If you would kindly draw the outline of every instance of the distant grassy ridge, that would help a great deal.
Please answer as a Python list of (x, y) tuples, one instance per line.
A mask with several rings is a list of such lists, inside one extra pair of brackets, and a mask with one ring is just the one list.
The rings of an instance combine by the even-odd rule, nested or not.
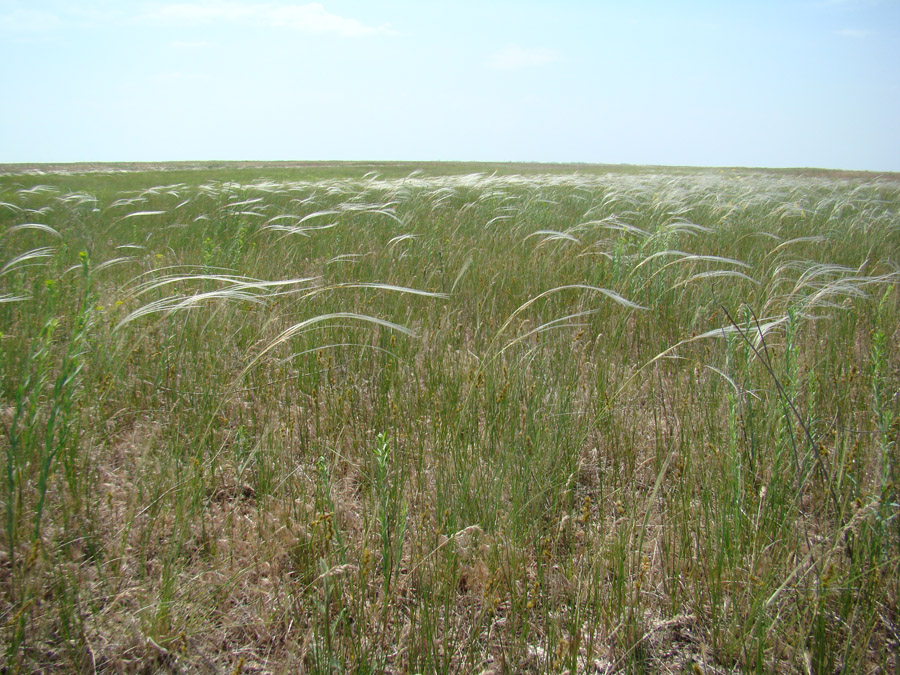
[(900, 573), (900, 182), (893, 176), (796, 170), (712, 169), (572, 165), (328, 162), (256, 166), (240, 163), (87, 166), (0, 175), (0, 644), (9, 670), (111, 672), (860, 672), (897, 670)]
[(813, 168), (685, 167), (619, 164), (513, 162), (472, 162), (438, 161), (431, 162), (367, 161), (182, 161), (178, 162), (96, 162), (0, 164), (0, 175), (35, 174), (65, 175), (102, 173), (107, 174), (115, 181), (117, 173), (139, 173), (147, 187), (156, 184), (155, 177), (160, 173), (179, 176), (182, 180), (201, 171), (207, 179), (221, 176), (233, 179), (239, 177), (245, 180), (276, 178), (283, 180), (297, 180), (339, 178), (359, 178), (372, 170), (387, 178), (406, 176), (417, 170), (427, 176), (456, 175), (479, 172), (505, 174), (566, 173), (579, 172), (592, 174), (603, 173), (646, 173), (693, 174), (714, 171), (738, 171), (744, 174), (751, 172), (842, 179), (877, 179), (900, 180), (900, 173)]

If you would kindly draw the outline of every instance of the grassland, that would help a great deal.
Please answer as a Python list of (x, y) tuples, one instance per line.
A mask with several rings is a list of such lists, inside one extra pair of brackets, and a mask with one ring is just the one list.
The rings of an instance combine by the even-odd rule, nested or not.
[(8, 672), (597, 672), (895, 672), (900, 666), (900, 449), (900, 181), (896, 177), (761, 171), (519, 166), (481, 167), (343, 165), (269, 168), (221, 166), (148, 172), (14, 173), (0, 176), (0, 461), (0, 645)]

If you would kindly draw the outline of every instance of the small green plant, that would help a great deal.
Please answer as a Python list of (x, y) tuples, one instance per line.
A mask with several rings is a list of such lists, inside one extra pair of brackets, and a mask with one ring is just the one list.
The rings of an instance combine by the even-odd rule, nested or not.
[(402, 556), (407, 524), (407, 505), (403, 495), (403, 486), (400, 475), (392, 456), (391, 446), (385, 434), (381, 432), (376, 439), (376, 445), (374, 449), (375, 489), (378, 510), (377, 517), (381, 548), (381, 568), (384, 592), (386, 597), (390, 589), (392, 580), (400, 564)]
[[(18, 564), (19, 543), (23, 538), (30, 546), (31, 564), (42, 549), (42, 527), (50, 481), (61, 459), (67, 470), (70, 486), (77, 491), (75, 469), (69, 455), (76, 452), (80, 435), (78, 398), (82, 382), (81, 375), (89, 345), (95, 303), (88, 254), (82, 251), (80, 255), (81, 276), (77, 310), (70, 318), (71, 323), (65, 326), (57, 316), (46, 319), (25, 362), (25, 371), (15, 389), (11, 418), (3, 422), (6, 462), (4, 499), (5, 505), (5, 531), (9, 561), (15, 581), (13, 599), (21, 609), (33, 600), (32, 590), (19, 575), (27, 574), (30, 563)], [(12, 635), (8, 643), (8, 659), (14, 656), (23, 637), (26, 614), (21, 610), (11, 624)]]
[(888, 335), (883, 325), (886, 321), (887, 307), (894, 290), (892, 285), (885, 292), (877, 308), (876, 317), (877, 324), (871, 334), (870, 352), (872, 397), (880, 454), (879, 463), (880, 495), (880, 519), (885, 523), (897, 519), (895, 512), (899, 503), (900, 462), (898, 458), (898, 418), (897, 414), (898, 392), (890, 385), (897, 380), (890, 377), (890, 349)]

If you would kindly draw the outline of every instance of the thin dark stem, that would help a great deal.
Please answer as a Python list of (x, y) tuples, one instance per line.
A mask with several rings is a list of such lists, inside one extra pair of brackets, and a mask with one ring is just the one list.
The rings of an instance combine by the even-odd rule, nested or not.
[[(763, 333), (756, 314), (751, 311), (765, 352), (761, 351), (753, 342), (747, 334), (737, 323), (725, 307), (723, 305), (722, 309), (734, 328), (749, 347), (768, 373), (773, 382), (784, 405), (790, 410), (802, 429), (812, 451), (816, 466), (826, 484), (837, 514), (841, 513), (839, 500), (827, 469), (818, 451), (818, 446), (808, 425), (787, 393), (784, 387), (778, 378), (770, 362), (768, 351)], [(796, 455), (796, 446), (795, 448), (795, 459), (799, 467), (799, 459)]]

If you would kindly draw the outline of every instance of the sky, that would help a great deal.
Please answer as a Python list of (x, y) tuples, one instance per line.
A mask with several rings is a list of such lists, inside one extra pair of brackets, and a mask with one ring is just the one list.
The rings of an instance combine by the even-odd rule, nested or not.
[(666, 0), (351, 0), (0, 0), (0, 163), (210, 160), (401, 160), (574, 162), (702, 166), (809, 167), (900, 172), (900, 0), (718, 0), (714, 2)]

